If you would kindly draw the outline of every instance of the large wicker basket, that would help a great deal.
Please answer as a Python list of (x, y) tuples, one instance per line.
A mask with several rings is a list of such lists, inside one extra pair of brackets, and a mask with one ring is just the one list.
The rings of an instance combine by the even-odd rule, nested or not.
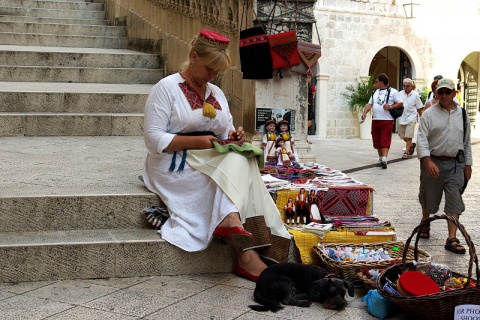
[[(412, 264), (407, 262), (407, 252), (404, 252), (402, 263), (387, 268), (377, 280), (377, 289), (380, 294), (387, 299), (392, 301), (406, 313), (412, 317), (424, 320), (433, 319), (439, 320), (446, 319), (453, 319), (454, 315), (455, 307), (464, 304), (480, 304), (480, 272), (475, 248), (469, 235), (457, 219), (446, 215), (435, 215), (427, 219), (414, 229), (406, 244), (409, 245), (414, 235), (417, 234), (414, 249), (414, 255), (416, 258), (419, 239), (419, 231), (424, 225), (428, 225), (432, 221), (442, 219), (452, 221), (462, 233), (469, 248), (470, 257), (468, 271), (468, 279), (464, 288), (423, 296), (407, 297), (396, 296), (388, 293), (383, 288), (386, 278), (392, 276), (392, 274), (412, 269)], [(475, 262), (477, 280), (472, 279), (476, 283), (476, 287), (466, 287), (472, 278), (472, 270), (473, 262)], [(452, 271), (453, 276), (464, 276)]]
[[(319, 256), (321, 266), (331, 273), (335, 273), (343, 279), (352, 280), (358, 279), (358, 273), (367, 267), (370, 269), (385, 269), (392, 264), (401, 262), (402, 256), (410, 250), (405, 250), (405, 243), (401, 242), (392, 241), (390, 242), (364, 243), (365, 244), (353, 243), (324, 243), (323, 246), (332, 248), (340, 246), (345, 247), (372, 249), (378, 250), (377, 249), (382, 248), (388, 252), (392, 260), (370, 261), (337, 261), (330, 258), (322, 251), (318, 245), (314, 246), (314, 250)], [(421, 249), (418, 249), (420, 260), (429, 261), (431, 256), (425, 251)], [(407, 257), (407, 261), (413, 261), (413, 254), (409, 254)]]

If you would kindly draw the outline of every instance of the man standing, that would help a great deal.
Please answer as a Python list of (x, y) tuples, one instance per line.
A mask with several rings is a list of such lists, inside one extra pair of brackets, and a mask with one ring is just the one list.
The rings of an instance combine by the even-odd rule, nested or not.
[[(465, 209), (462, 195), (464, 184), (470, 179), (472, 171), (472, 159), (470, 133), (470, 122), (467, 115), (462, 113), (465, 111), (454, 102), (456, 91), (454, 82), (450, 79), (443, 78), (438, 81), (436, 86), (439, 102), (426, 110), (420, 119), (420, 124), (418, 136), (418, 156), (420, 160), (420, 181), (419, 200), (422, 207), (422, 220), (427, 219), (430, 214), (435, 214), (438, 210), (444, 192), (445, 194), (445, 204), (444, 213), (457, 219)], [(445, 245), (445, 249), (458, 254), (464, 254), (465, 250), (456, 236), (457, 228), (455, 224), (448, 220), (448, 237)], [(430, 226), (420, 229), (420, 238), (429, 239)]]
[(387, 169), (387, 159), (389, 150), (391, 143), (394, 120), (390, 114), (389, 110), (403, 107), (403, 103), (399, 98), (397, 90), (388, 86), (389, 80), (386, 74), (381, 73), (376, 77), (374, 84), (376, 85), (377, 89), (371, 97), (362, 114), (362, 121), (366, 118), (367, 113), (373, 108), (372, 125), (372, 137), (374, 149), (377, 149), (380, 164), (383, 169)]
[(400, 138), (406, 142), (406, 148), (404, 153), (401, 159), (407, 159), (411, 155), (413, 155), (416, 145), (416, 143), (411, 143), (415, 133), (415, 127), (418, 120), (418, 116), (422, 111), (423, 105), (419, 95), (414, 89), (414, 84), (412, 79), (407, 78), (403, 80), (403, 86), (404, 90), (400, 91), (399, 94), (400, 99), (403, 101), (404, 111), (402, 115), (399, 119), (399, 123), (398, 132)]

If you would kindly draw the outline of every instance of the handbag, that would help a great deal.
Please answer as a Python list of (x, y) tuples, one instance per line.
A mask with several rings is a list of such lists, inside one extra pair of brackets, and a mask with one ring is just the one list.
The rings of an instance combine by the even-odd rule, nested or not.
[[(394, 109), (390, 109), (389, 112), (393, 119), (396, 119), (402, 116), (404, 109), (403, 105), (402, 107)], [(388, 103), (389, 99), (390, 92), (391, 88), (389, 87), (387, 91), (387, 96), (385, 100), (386, 103)]]
[(240, 58), (242, 74), (243, 79), (272, 79), (273, 68), (272, 57), (270, 51), (270, 47), (266, 33), (262, 26), (257, 26), (240, 31)]
[(298, 41), (296, 33), (296, 30), (292, 30), (276, 34), (268, 35), (268, 39), (270, 46), (270, 51), (272, 59), (272, 65), (273, 69), (291, 68), (293, 66), (301, 64), (300, 58), (297, 47), (298, 45)]
[[(302, 63), (300, 65), (292, 67), (292, 71), (295, 72), (304, 74), (308, 76), (313, 76), (313, 72), (312, 68), (321, 56), (321, 44), (316, 44), (298, 40), (298, 52)], [(319, 42), (320, 40), (317, 27), (315, 22), (315, 28), (317, 31), (317, 35)]]

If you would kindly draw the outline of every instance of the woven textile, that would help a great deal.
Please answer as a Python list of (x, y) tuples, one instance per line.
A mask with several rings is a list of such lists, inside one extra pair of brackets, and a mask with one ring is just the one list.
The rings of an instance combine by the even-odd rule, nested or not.
[[(317, 206), (324, 216), (332, 218), (337, 217), (350, 217), (367, 216), (372, 214), (371, 206), (372, 200), (372, 196), (373, 190), (369, 187), (358, 187), (354, 188), (340, 187), (331, 187), (326, 191), (317, 192)], [(288, 202), (288, 198), (292, 198), (294, 200), (299, 191), (294, 189), (278, 190), (277, 195), (276, 205), (279, 210), (283, 221), (285, 222), (286, 218), (284, 206)]]
[(298, 42), (296, 32), (295, 30), (291, 30), (293, 31), (284, 32), (268, 36), (273, 64), (273, 69), (289, 68), (293, 66), (298, 65), (301, 63), (297, 48), (298, 46)]
[(306, 42), (302, 41), (298, 41), (298, 51), (300, 58), (305, 65), (307, 66), (307, 69), (306, 74), (311, 76), (313, 73), (311, 68), (318, 60), (321, 56), (321, 46), (316, 44)]
[(371, 190), (368, 188), (361, 189), (357, 188), (353, 189), (349, 188), (339, 188), (331, 187), (327, 192), (320, 192), (317, 194), (318, 198), (318, 204), (319, 210), (323, 213), (325, 217), (332, 217), (365, 216), (370, 210), (370, 204)]
[(263, 27), (259, 26), (240, 31), (240, 59), (243, 79), (271, 79), (273, 71), (272, 64), (272, 60), (268, 38)]

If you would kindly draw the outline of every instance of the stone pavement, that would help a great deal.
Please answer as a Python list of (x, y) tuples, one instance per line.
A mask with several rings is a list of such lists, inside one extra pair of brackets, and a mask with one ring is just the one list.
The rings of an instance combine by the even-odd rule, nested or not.
[[(0, 284), (0, 318), (5, 320), (78, 319), (240, 319), (372, 319), (360, 299), (367, 292), (358, 289), (354, 298), (349, 298), (349, 306), (343, 311), (327, 310), (316, 304), (308, 308), (287, 307), (277, 313), (258, 313), (249, 309), (248, 305), (252, 303), (253, 283), (229, 273), (219, 274), (50, 281)], [(36, 138), (0, 138), (0, 196), (19, 194), (29, 195), (48, 194), (94, 193), (101, 183), (104, 192), (119, 193), (144, 192), (136, 176), (141, 175), (145, 149), (142, 137), (62, 137)], [(317, 162), (346, 172), (351, 176), (375, 188), (373, 211), (380, 218), (391, 221), (397, 229), (398, 240), (405, 241), (420, 220), (420, 209), (417, 198), (418, 190), (419, 165), (416, 159), (401, 160), (403, 142), (394, 135), (387, 171), (374, 165), (378, 160), (370, 140), (350, 139), (312, 141), (312, 152), (317, 156)], [(479, 141), (475, 141), (473, 148), (474, 158), (473, 177), (464, 195), (467, 208), (461, 220), (476, 245), (480, 244), (480, 218), (476, 215), (480, 200), (479, 151)], [(446, 236), (446, 222), (436, 220), (432, 225), (431, 240), (421, 240), (420, 246), (431, 254), (435, 262), (444, 263), (460, 273), (467, 273), (469, 255), (460, 256), (447, 252), (443, 249)], [(405, 315), (399, 314), (391, 319), (406, 319)], [(15, 162), (22, 158), (22, 166)], [(95, 149), (95, 159), (90, 152)]]

